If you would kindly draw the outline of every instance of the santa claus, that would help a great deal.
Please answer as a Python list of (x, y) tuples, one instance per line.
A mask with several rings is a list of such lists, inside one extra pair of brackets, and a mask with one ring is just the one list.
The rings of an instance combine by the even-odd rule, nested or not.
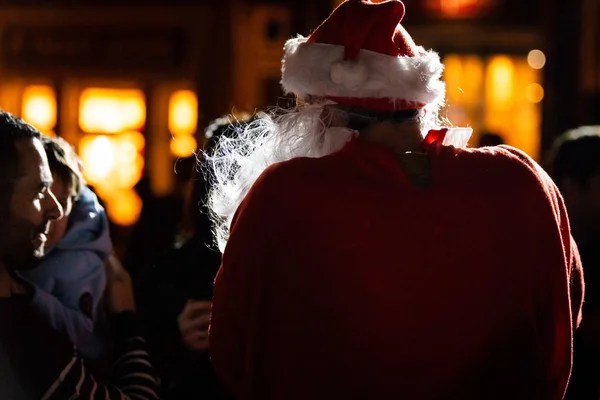
[(223, 137), (210, 159), (213, 187), (209, 201), (224, 261), (216, 279), (209, 348), (215, 369), (237, 399), (562, 399), (571, 369), (571, 337), (578, 321), (583, 289), (577, 249), (572, 241), (563, 201), (554, 184), (529, 156), (508, 146), (479, 149), (466, 148), (471, 129), (446, 128), (438, 113), (444, 102), (443, 66), (437, 53), (418, 47), (400, 23), (406, 10), (401, 1), (374, 3), (363, 0), (343, 2), (308, 38), (298, 37), (287, 41), (282, 69), (282, 87), (297, 96), (297, 108), (258, 118), (237, 134)]

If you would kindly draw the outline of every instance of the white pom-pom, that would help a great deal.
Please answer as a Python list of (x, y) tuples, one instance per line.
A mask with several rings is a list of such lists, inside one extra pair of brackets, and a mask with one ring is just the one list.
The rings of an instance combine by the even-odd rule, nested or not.
[(368, 77), (368, 71), (365, 65), (359, 62), (353, 61), (337, 61), (331, 66), (330, 75), (332, 81), (349, 89), (355, 90), (361, 87), (366, 81)]

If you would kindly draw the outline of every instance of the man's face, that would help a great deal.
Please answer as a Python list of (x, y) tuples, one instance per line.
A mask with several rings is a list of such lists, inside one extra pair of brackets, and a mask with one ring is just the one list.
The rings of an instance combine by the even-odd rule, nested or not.
[(19, 155), (20, 163), (19, 174), (14, 181), (10, 203), (10, 213), (6, 230), (3, 257), (7, 266), (13, 269), (25, 269), (34, 267), (37, 263), (36, 261), (43, 256), (46, 238), (50, 225), (50, 221), (62, 218), (63, 212), (51, 191), (52, 179), (45, 153), (41, 143), (38, 139), (24, 139), (17, 141), (16, 146)]

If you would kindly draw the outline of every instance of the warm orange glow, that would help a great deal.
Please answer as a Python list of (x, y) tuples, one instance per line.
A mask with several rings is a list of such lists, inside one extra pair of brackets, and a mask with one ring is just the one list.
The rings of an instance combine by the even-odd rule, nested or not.
[(503, 56), (496, 56), (491, 59), (488, 68), (486, 87), (486, 93), (489, 97), (490, 100), (497, 104), (510, 102), (513, 92), (514, 68), (513, 62), (509, 57)]
[(137, 157), (132, 163), (126, 164), (120, 163), (118, 168), (118, 172), (112, 177), (116, 187), (121, 188), (133, 188), (141, 178), (143, 172), (144, 162), (141, 157)]
[(170, 143), (170, 149), (172, 154), (177, 157), (188, 157), (192, 155), (197, 148), (197, 141), (193, 136), (187, 135), (173, 137)]
[(142, 201), (134, 190), (120, 190), (110, 194), (107, 198), (107, 212), (109, 217), (115, 224), (123, 226), (132, 226), (139, 218), (142, 207)]
[(187, 90), (181, 90), (173, 93), (169, 100), (169, 120), (168, 124), (170, 133), (174, 135), (191, 135), (195, 134), (198, 118), (198, 103), (196, 94), (194, 92)]
[(541, 114), (539, 103), (543, 97), (543, 88), (540, 83), (541, 75), (539, 69), (532, 69), (526, 56), (512, 57), (501, 55), (494, 56), (488, 61), (477, 55), (455, 55), (447, 55), (444, 61), (446, 68), (443, 76), (447, 83), (448, 101), (448, 110), (447, 115), (451, 122), (461, 126), (468, 125), (474, 128), (474, 136), (472, 144), (476, 144), (478, 136), (485, 131), (496, 133), (502, 136), (505, 142), (526, 152), (534, 158), (538, 158), (540, 149), (540, 128)]
[(82, 130), (89, 133), (108, 133), (112, 134), (130, 130), (140, 129), (145, 124), (146, 114), (145, 98), (142, 91), (137, 89), (118, 89), (88, 88), (83, 91), (80, 98), (79, 119), (79, 124)]
[(532, 83), (527, 86), (526, 90), (526, 94), (527, 100), (533, 103), (539, 103), (544, 97), (544, 90), (540, 84), (536, 83)]
[[(332, 0), (332, 8), (334, 9), (336, 8), (344, 2), (347, 0)], [(372, 3), (381, 3), (390, 0), (371, 0)]]
[(50, 131), (56, 126), (57, 110), (57, 104), (55, 92), (52, 87), (43, 85), (34, 85), (25, 87), (23, 94), (22, 107), (22, 115), (23, 119), (34, 126), (41, 131)]
[(84, 136), (80, 143), (80, 153), (84, 168), (84, 173), (86, 180), (93, 184), (101, 184), (107, 177), (115, 167), (116, 155), (116, 149), (112, 138), (105, 136)]
[(117, 135), (85, 135), (80, 142), (80, 153), (84, 166), (83, 170), (85, 179), (96, 188), (106, 204), (109, 217), (114, 223), (125, 226), (134, 224), (139, 217), (141, 209), (141, 201), (132, 189), (142, 177), (144, 162), (140, 152), (144, 147), (144, 138), (141, 133), (133, 131)]
[(445, 68), (444, 73), (444, 77), (447, 87), (447, 117), (455, 124), (459, 126), (470, 126), (476, 131), (481, 128), (480, 120), (476, 117), (481, 107), (483, 87), (484, 71), (484, 65), (481, 59), (476, 56), (450, 55), (444, 59)]
[(135, 224), (141, 211), (142, 202), (132, 189), (142, 177), (144, 166), (143, 152), (145, 145), (145, 138), (138, 130), (144, 126), (146, 117), (146, 104), (143, 92), (136, 89), (119, 89), (89, 88), (81, 92), (79, 112), (79, 125), (83, 131), (92, 134), (82, 137), (79, 148), (84, 167), (83, 171), (86, 180), (94, 186), (106, 204), (109, 217), (114, 223), (125, 226)]
[(145, 139), (144, 135), (139, 132), (135, 131), (126, 132), (121, 134), (116, 137), (116, 140), (129, 143), (134, 146), (137, 152), (141, 152), (145, 146)]
[(465, 82), (462, 61), (462, 56), (450, 55), (444, 59), (445, 70), (444, 68), (444, 79), (446, 83), (447, 91), (447, 99), (450, 105), (457, 102), (461, 102), (464, 96), (464, 92), (461, 86)]
[(481, 13), (489, 9), (494, 3), (492, 0), (427, 0), (426, 6), (429, 11), (439, 14), (442, 16), (450, 18), (464, 18), (476, 16)]
[(143, 147), (143, 135), (137, 132), (130, 132), (120, 135), (101, 136), (89, 135), (83, 137), (80, 143), (80, 152), (84, 167), (84, 177), (101, 191), (106, 192), (133, 188), (141, 178), (144, 164), (140, 151)]
[(542, 51), (538, 50), (531, 50), (528, 55), (527, 60), (531, 68), (538, 69), (542, 69), (545, 65), (546, 61), (546, 57), (544, 53)]

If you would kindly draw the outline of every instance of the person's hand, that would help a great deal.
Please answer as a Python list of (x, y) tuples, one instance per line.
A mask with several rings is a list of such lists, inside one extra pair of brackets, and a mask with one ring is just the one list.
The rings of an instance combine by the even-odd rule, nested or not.
[(107, 277), (106, 298), (108, 310), (112, 313), (116, 314), (127, 311), (135, 311), (134, 293), (131, 278), (129, 274), (123, 267), (119, 260), (112, 253), (105, 263)]
[(178, 325), (183, 344), (189, 349), (193, 351), (204, 351), (208, 349), (208, 329), (210, 322), (210, 315), (212, 304), (210, 301), (202, 301), (188, 300), (183, 310), (178, 318)]

